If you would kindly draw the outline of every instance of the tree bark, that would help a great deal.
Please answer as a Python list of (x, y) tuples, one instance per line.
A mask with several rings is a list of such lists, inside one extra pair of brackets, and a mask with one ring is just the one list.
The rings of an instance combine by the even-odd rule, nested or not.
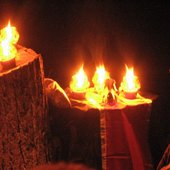
[(46, 150), (45, 129), (46, 103), (46, 99), (43, 84), (44, 78), (43, 63), (41, 55), (35, 53), (33, 50), (22, 47), (18, 47), (18, 54), (16, 57), (16, 66), (9, 70), (3, 72), (1, 68), (0, 79), (0, 169), (4, 170), (7, 169), (15, 170), (32, 169), (36, 165), (46, 162)]

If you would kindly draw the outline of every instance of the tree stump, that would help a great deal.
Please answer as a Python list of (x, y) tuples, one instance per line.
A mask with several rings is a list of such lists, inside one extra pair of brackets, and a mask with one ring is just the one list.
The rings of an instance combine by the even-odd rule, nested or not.
[[(70, 161), (75, 160), (97, 169), (98, 170), (133, 170), (153, 170), (152, 161), (148, 140), (148, 128), (150, 119), (151, 107), (151, 103), (143, 103), (139, 100), (135, 106), (130, 106), (120, 103), (112, 107), (106, 107), (100, 110), (92, 108), (84, 103), (80, 100), (70, 100), (71, 107), (59, 87), (53, 89), (54, 86), (50, 85), (46, 87), (49, 101), (49, 112), (48, 116), (49, 120), (49, 135), (51, 133), (49, 145), (51, 149), (49, 152), (51, 157), (54, 162), (59, 160), (61, 153), (66, 153), (62, 156), (63, 160)], [(157, 96), (151, 96), (152, 100)], [(81, 155), (77, 152), (83, 153)], [(48, 84), (49, 80), (45, 83)]]
[(0, 169), (5, 170), (16, 170), (31, 169), (35, 166), (42, 163), (46, 163), (46, 152), (45, 127), (46, 105), (46, 99), (43, 84), (44, 79), (43, 62), (40, 54), (36, 54), (33, 50), (18, 46), (18, 53), (16, 59), (16, 66), (13, 68), (3, 72), (1, 67), (0, 70), (0, 134)]

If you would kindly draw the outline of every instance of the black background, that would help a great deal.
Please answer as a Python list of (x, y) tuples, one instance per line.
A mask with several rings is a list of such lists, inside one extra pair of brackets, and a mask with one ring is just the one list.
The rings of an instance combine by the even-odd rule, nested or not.
[(10, 18), (12, 24), (16, 26), (20, 34), (19, 44), (30, 48), (43, 55), (46, 76), (53, 78), (60, 83), (62, 87), (68, 86), (71, 77), (79, 68), (83, 62), (89, 78), (93, 75), (96, 65), (103, 62), (106, 68), (116, 80), (118, 86), (124, 73), (125, 65), (134, 66), (137, 74), (139, 75), (143, 90), (145, 90), (159, 94), (165, 91), (167, 87), (168, 72), (170, 64), (169, 56), (170, 52), (169, 45), (170, 35), (169, 27), (170, 9), (169, 4), (161, 1), (157, 2), (144, 1), (140, 2), (116, 1), (96, 1), (92, 0), (80, 1), (65, 1), (59, 0), (55, 1), (27, 0), (15, 1), (9, 0), (0, 2), (0, 24), (1, 28), (5, 26)]

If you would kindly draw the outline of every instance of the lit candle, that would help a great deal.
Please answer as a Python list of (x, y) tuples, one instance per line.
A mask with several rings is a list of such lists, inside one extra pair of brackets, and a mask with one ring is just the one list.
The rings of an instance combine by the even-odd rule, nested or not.
[(81, 99), (85, 98), (85, 94), (90, 85), (89, 81), (88, 80), (87, 76), (84, 71), (83, 66), (82, 66), (76, 74), (72, 76), (72, 79), (70, 83), (71, 96), (72, 98)]
[(100, 66), (96, 67), (96, 70), (94, 76), (93, 75), (92, 81), (94, 85), (95, 90), (99, 93), (103, 92), (105, 88), (105, 81), (108, 79), (110, 79), (110, 75), (105, 69), (104, 65), (98, 65)]
[(124, 95), (125, 98), (130, 99), (135, 99), (139, 89), (140, 89), (140, 83), (137, 76), (135, 75), (134, 74), (134, 69), (132, 68), (129, 69), (126, 65), (126, 73), (121, 84), (119, 91), (123, 91)]
[(17, 53), (17, 49), (16, 49), (15, 45), (17, 42), (19, 38), (19, 35), (15, 27), (11, 27), (10, 22), (9, 22), (7, 26), (0, 31), (0, 63), (2, 67), (3, 70), (7, 70), (11, 68), (15, 67), (16, 64), (15, 59)]

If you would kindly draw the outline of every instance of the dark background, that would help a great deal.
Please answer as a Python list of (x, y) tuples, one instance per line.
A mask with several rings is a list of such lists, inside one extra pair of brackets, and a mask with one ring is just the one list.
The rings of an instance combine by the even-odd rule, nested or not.
[(118, 86), (122, 78), (126, 64), (134, 66), (141, 82), (143, 90), (153, 92), (158, 94), (164, 92), (167, 86), (168, 70), (170, 65), (170, 61), (169, 57), (170, 53), (169, 43), (170, 37), (169, 24), (170, 13), (169, 15), (170, 8), (169, 4), (164, 2), (150, 2), (104, 1), (99, 0), (97, 1), (92, 0), (80, 1), (68, 1), (56, 0), (58, 1), (27, 0), (15, 1), (9, 0), (0, 2), (0, 27), (4, 27), (10, 18), (12, 24), (16, 26), (20, 34), (20, 38), (19, 43), (24, 46), (31, 48), (37, 52), (42, 54), (44, 61), (45, 71), (45, 75), (58, 81), (62, 87), (67, 87), (73, 73), (77, 71), (82, 63), (84, 63), (85, 69), (90, 78), (93, 74), (95, 69), (95, 65), (99, 63), (104, 62), (106, 68), (117, 81)]
[(95, 69), (95, 65), (104, 62), (106, 68), (116, 80), (118, 85), (122, 79), (125, 64), (133, 65), (140, 80), (142, 85), (142, 90), (161, 95), (153, 108), (151, 119), (151, 143), (153, 154), (155, 157), (155, 164), (157, 164), (166, 145), (163, 145), (168, 135), (170, 141), (169, 110), (170, 88), (169, 80), (170, 76), (169, 72), (170, 64), (170, 30), (170, 3), (161, 1), (142, 1), (138, 2), (89, 0), (84, 1), (76, 0), (73, 1), (59, 0), (54, 1), (30, 0), (0, 1), (0, 27), (2, 28), (7, 25), (9, 18), (12, 24), (16, 26), (20, 34), (19, 44), (32, 49), (42, 54), (44, 61), (45, 73), (46, 77), (54, 78), (64, 88), (68, 86), (72, 75), (78, 70), (83, 62), (85, 69), (90, 78), (93, 74)]

